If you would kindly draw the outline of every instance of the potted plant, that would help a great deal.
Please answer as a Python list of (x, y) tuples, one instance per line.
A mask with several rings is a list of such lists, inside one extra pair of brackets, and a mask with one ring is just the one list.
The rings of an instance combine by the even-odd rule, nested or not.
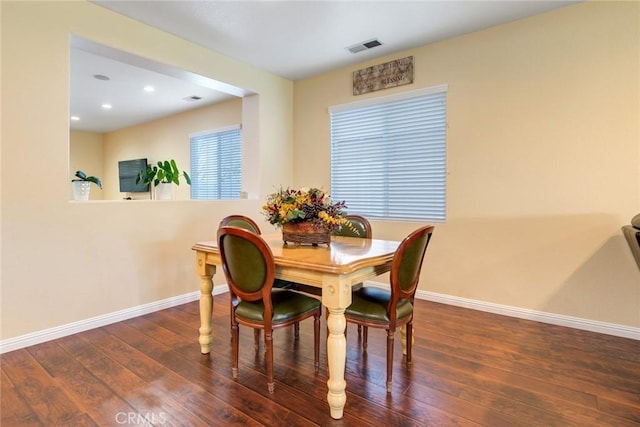
[(174, 159), (169, 160), (158, 161), (156, 165), (148, 165), (145, 171), (139, 173), (136, 179), (136, 184), (142, 183), (146, 185), (151, 184), (156, 187), (156, 199), (172, 199), (173, 189), (172, 184), (180, 185), (180, 177), (183, 177), (187, 184), (191, 186), (191, 179), (188, 173), (185, 171), (180, 172)]
[(80, 200), (84, 201), (89, 200), (90, 191), (91, 187), (91, 183), (96, 184), (102, 190), (102, 185), (101, 181), (98, 177), (92, 176), (87, 176), (85, 172), (81, 170), (77, 170), (75, 174), (75, 178), (72, 179), (72, 183), (74, 195), (74, 200)]

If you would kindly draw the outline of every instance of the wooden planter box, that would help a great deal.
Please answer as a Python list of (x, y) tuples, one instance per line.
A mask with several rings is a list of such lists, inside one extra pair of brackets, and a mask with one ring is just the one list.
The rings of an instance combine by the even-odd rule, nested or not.
[(331, 240), (331, 234), (324, 226), (311, 222), (299, 222), (297, 223), (285, 223), (282, 227), (283, 240), (285, 244), (289, 243), (300, 244), (313, 244), (311, 245), (325, 244), (329, 245)]

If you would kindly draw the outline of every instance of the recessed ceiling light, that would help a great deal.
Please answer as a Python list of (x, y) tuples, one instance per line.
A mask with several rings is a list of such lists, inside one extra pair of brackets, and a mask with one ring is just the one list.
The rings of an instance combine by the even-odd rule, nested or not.
[(69, 118), (73, 121), (78, 121), (81, 119), (77, 116), (72, 116)]
[(107, 76), (99, 74), (97, 74), (92, 76), (96, 79), (106, 81), (111, 79)]
[(148, 85), (144, 87), (144, 91), (149, 92), (154, 92), (155, 90), (154, 86)]
[(107, 103), (103, 104), (100, 106), (104, 109), (111, 109), (112, 107), (112, 105)]

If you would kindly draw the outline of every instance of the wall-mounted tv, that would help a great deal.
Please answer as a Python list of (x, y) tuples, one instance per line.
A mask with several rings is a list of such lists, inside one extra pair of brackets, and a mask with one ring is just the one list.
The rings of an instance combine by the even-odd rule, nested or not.
[(141, 172), (145, 173), (147, 166), (147, 161), (146, 157), (141, 159), (137, 159), (120, 161), (118, 162), (119, 172), (119, 184), (120, 192), (149, 192), (149, 186), (142, 183), (136, 184), (136, 179), (140, 171)]

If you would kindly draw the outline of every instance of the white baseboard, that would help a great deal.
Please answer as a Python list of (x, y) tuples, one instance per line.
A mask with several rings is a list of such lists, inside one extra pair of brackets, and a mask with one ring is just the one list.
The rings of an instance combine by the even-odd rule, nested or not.
[[(632, 339), (636, 340), (640, 340), (640, 328), (603, 322), (581, 318), (545, 312), (498, 304), (431, 292), (418, 290), (416, 293), (416, 299), (420, 299), (466, 308), (502, 315), (572, 328)], [(373, 281), (369, 281), (365, 284), (369, 286), (389, 289), (387, 284)]]
[[(0, 341), (0, 354), (70, 335), (114, 323), (153, 312), (198, 300), (200, 296), (200, 291), (195, 291), (190, 293), (181, 295), (158, 301), (79, 321), (16, 337)], [(215, 295), (228, 292), (227, 284), (215, 287), (213, 293)]]
[[(622, 337), (636, 340), (640, 340), (640, 328), (633, 327), (556, 314), (486, 302), (420, 290), (416, 294), (416, 298), (440, 303), (529, 320)], [(0, 354), (103, 326), (164, 309), (198, 300), (200, 296), (200, 291), (190, 293), (92, 318), (5, 340), (0, 341)], [(228, 291), (227, 284), (214, 287), (214, 296)], [(386, 284), (378, 282), (366, 282), (367, 286), (389, 288)]]
[(592, 320), (516, 307), (468, 299), (419, 290), (416, 294), (416, 298), (497, 314), (561, 326), (638, 340), (640, 340), (640, 328), (636, 328), (624, 325), (614, 324)]

